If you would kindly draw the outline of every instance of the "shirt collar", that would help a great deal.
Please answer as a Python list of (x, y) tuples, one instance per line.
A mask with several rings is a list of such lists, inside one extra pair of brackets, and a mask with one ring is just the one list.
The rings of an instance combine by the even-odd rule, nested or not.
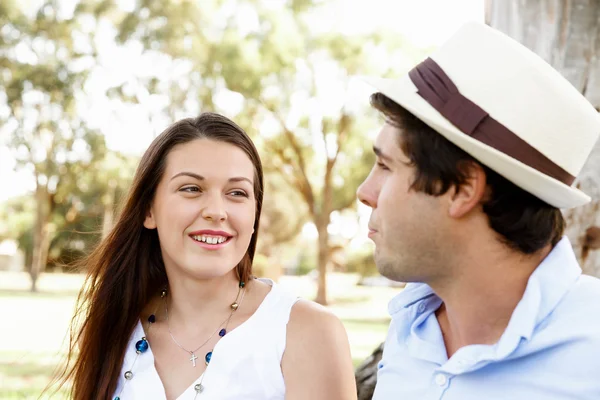
[(582, 271), (579, 265), (568, 237), (563, 237), (542, 262), (534, 271), (530, 277), (523, 296), (514, 311), (505, 333), (511, 333), (530, 339), (535, 327), (551, 313), (581, 275)]
[(403, 309), (408, 307), (424, 299), (435, 295), (432, 288), (428, 285), (423, 283), (408, 283), (403, 290), (390, 301), (388, 305), (388, 310), (390, 315), (394, 315)]

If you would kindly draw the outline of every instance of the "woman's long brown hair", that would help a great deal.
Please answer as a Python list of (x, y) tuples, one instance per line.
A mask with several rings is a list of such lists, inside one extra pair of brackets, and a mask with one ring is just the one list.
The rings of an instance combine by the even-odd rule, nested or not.
[(71, 395), (74, 400), (110, 399), (116, 388), (127, 344), (143, 309), (149, 301), (168, 282), (161, 254), (157, 232), (144, 228), (143, 223), (154, 197), (157, 186), (165, 170), (167, 155), (174, 146), (203, 138), (230, 143), (242, 149), (255, 166), (254, 188), (256, 203), (256, 212), (253, 235), (246, 253), (236, 268), (239, 279), (245, 282), (251, 277), (252, 262), (256, 247), (263, 194), (263, 178), (262, 165), (257, 151), (248, 135), (232, 121), (218, 114), (204, 113), (198, 117), (181, 120), (168, 128), (154, 140), (141, 159), (123, 209), (112, 231), (87, 258), (81, 261), (81, 266), (87, 268), (88, 274), (77, 300), (76, 312), (71, 323), (69, 349), (66, 361), (55, 379), (59, 389), (72, 379)]

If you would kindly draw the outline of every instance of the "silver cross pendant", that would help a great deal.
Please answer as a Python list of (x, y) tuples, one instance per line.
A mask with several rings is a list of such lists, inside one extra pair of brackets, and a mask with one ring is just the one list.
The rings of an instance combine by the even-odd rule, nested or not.
[(192, 351), (191, 355), (192, 354), (191, 358), (189, 359), (192, 363), (193, 367), (196, 367), (196, 359), (198, 358)]

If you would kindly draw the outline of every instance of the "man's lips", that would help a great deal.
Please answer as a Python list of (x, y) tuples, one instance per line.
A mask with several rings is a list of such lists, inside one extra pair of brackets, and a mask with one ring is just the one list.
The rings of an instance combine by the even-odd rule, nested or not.
[(378, 231), (370, 227), (367, 229), (369, 229), (368, 236), (370, 238), (378, 232)]

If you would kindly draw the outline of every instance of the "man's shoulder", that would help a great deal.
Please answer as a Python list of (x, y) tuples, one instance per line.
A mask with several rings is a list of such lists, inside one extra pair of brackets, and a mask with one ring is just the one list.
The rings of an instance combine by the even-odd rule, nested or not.
[(594, 314), (588, 316), (600, 321), (600, 279), (586, 275), (581, 275), (566, 294), (562, 300), (557, 306), (557, 310), (567, 312), (570, 314), (576, 313), (575, 314), (584, 316), (592, 311)]
[(600, 279), (585, 275), (581, 275), (545, 320), (540, 323), (538, 327), (538, 333), (544, 332), (557, 338), (562, 341), (572, 343), (577, 343), (594, 342), (600, 346)]

